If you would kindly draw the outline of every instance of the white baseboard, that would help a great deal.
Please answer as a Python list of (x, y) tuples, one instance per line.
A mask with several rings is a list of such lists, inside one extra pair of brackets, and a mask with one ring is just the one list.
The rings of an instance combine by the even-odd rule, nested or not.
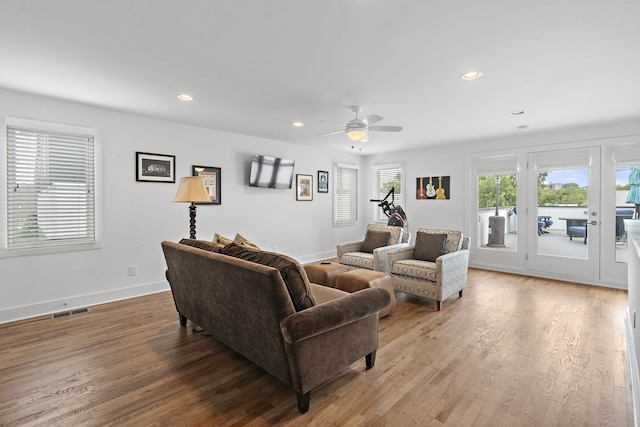
[(328, 252), (311, 255), (304, 256), (300, 257), (296, 257), (296, 259), (299, 263), (304, 264), (323, 260), (327, 259), (334, 258), (337, 256), (335, 249), (334, 251), (328, 251)]
[(633, 322), (629, 307), (627, 307), (627, 312), (625, 320), (625, 325), (628, 357), (630, 380), (631, 378), (632, 401), (634, 420), (634, 427), (640, 427), (638, 413), (640, 410), (640, 378), (638, 370), (638, 360), (635, 351), (635, 347), (632, 322)]
[(91, 294), (32, 304), (0, 310), (0, 324), (70, 310), (136, 297), (169, 290), (169, 284), (165, 281), (140, 285)]
[(627, 283), (618, 283), (597, 279), (592, 279), (575, 276), (552, 273), (543, 272), (532, 270), (513, 268), (491, 265), (470, 261), (469, 267), (493, 271), (509, 273), (534, 277), (544, 278), (571, 282), (576, 283), (619, 289), (627, 289)]

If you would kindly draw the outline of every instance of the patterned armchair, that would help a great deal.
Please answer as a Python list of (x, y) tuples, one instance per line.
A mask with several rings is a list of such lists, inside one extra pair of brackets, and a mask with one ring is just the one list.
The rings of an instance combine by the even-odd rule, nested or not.
[[(437, 304), (437, 310), (441, 311), (441, 302), (457, 292), (462, 298), (462, 292), (466, 284), (469, 255), (469, 238), (463, 236), (461, 232), (457, 231), (429, 229), (419, 229), (416, 240), (416, 245), (391, 250), (387, 253), (388, 259), (388, 270), (395, 290), (435, 300)], [(430, 261), (414, 258), (414, 250), (423, 240), (420, 233), (446, 235), (444, 246), (439, 248), (442, 254), (436, 257), (434, 261)]]
[(388, 265), (387, 252), (395, 248), (408, 247), (411, 233), (405, 233), (403, 227), (372, 224), (367, 225), (367, 232), (371, 231), (376, 232), (388, 232), (389, 236), (385, 244), (374, 249), (370, 252), (366, 250), (366, 242), (372, 233), (367, 234), (364, 240), (342, 243), (337, 245), (337, 258), (339, 263), (347, 266), (350, 270), (357, 269), (366, 269), (387, 272)]

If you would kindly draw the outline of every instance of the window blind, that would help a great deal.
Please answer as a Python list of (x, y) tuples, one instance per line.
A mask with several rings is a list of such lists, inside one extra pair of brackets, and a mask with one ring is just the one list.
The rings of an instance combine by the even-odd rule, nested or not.
[(335, 201), (334, 224), (346, 224), (358, 221), (358, 211), (357, 207), (358, 195), (358, 170), (355, 166), (338, 164), (335, 168), (335, 181), (336, 185), (335, 196)]
[(11, 249), (69, 245), (95, 242), (95, 147), (94, 136), (43, 130), (9, 125), (7, 129), (7, 247)]
[[(402, 170), (400, 166), (397, 166), (381, 167), (377, 169), (377, 185), (378, 193), (376, 198), (381, 200), (385, 197), (392, 187), (394, 188), (394, 206), (403, 206), (402, 175)], [(382, 208), (376, 206), (376, 220), (387, 222), (387, 216), (383, 213)]]

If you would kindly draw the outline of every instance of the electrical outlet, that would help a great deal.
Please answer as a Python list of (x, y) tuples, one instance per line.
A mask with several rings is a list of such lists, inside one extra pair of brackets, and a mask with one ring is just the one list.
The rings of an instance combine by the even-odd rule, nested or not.
[(129, 268), (129, 276), (136, 276), (137, 274), (137, 265), (130, 265)]

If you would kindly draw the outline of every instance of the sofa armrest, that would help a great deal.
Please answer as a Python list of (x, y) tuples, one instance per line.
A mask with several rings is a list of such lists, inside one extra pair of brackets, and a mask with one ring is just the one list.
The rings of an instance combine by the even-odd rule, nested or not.
[(280, 326), (284, 338), (287, 343), (293, 344), (344, 326), (371, 315), (377, 315), (378, 311), (388, 306), (391, 302), (389, 292), (380, 288), (368, 288), (325, 303), (314, 306), (290, 315), (281, 321)]
[(337, 257), (339, 263), (342, 255), (346, 253), (353, 252), (359, 252), (361, 251), (364, 240), (354, 241), (342, 243), (336, 245), (337, 251)]
[(374, 249), (373, 254), (373, 266), (375, 270), (387, 273), (389, 270), (388, 253), (392, 250), (409, 246), (409, 243), (401, 243), (393, 245), (385, 246)]

